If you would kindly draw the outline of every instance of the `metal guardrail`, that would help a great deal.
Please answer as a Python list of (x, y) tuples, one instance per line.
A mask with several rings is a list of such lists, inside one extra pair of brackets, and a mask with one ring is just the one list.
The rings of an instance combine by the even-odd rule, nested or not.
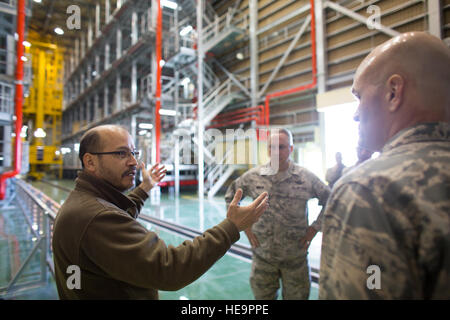
[[(48, 271), (54, 278), (54, 267), (52, 259), (52, 252), (51, 241), (53, 230), (53, 226), (57, 212), (61, 208), (59, 204), (39, 190), (19, 179), (14, 178), (10, 181), (14, 183), (15, 191), (10, 193), (16, 199), (10, 199), (7, 204), (9, 209), (14, 202), (15, 208), (21, 211), (31, 231), (33, 238), (30, 240), (35, 243), (31, 251), (23, 262), (18, 270), (7, 286), (0, 288), (0, 297), (7, 298), (15, 293), (43, 286), (48, 283)], [(145, 222), (150, 223), (172, 233), (192, 239), (203, 234), (200, 231), (170, 222), (165, 221), (145, 214), (141, 214), (138, 219)], [(38, 280), (32, 280), (21, 282), (18, 281), (24, 273), (26, 268), (36, 254), (39, 254), (40, 260), (40, 276)], [(237, 258), (250, 262), (252, 257), (251, 247), (247, 245), (234, 244), (227, 253)], [(311, 281), (318, 284), (318, 270), (311, 267)], [(67, 187), (61, 190), (68, 192)], [(56, 187), (60, 187), (53, 184), (51, 184)]]
[[(197, 230), (180, 225), (162, 220), (142, 213), (139, 217), (140, 220), (147, 222), (162, 228), (179, 236), (184, 236), (188, 238), (192, 239), (203, 234)], [(250, 247), (245, 245), (235, 243), (226, 253), (235, 257), (248, 262), (251, 262), (251, 257), (252, 255)]]
[[(51, 239), (53, 224), (56, 214), (55, 210), (58, 204), (42, 193), (19, 179), (11, 179), (15, 192), (10, 193), (14, 198), (8, 201), (9, 208), (18, 209), (23, 215), (32, 235), (32, 240), (34, 244), (32, 249), (23, 262), (16, 273), (5, 287), (0, 288), (0, 296), (7, 298), (13, 294), (18, 292), (43, 286), (47, 284), (48, 280), (48, 270), (54, 278), (54, 269), (51, 252)], [(25, 271), (37, 254), (40, 258), (40, 275), (39, 279), (31, 279), (20, 282), (21, 277), (25, 275)]]
[[(174, 223), (159, 219), (150, 215), (140, 214), (138, 220), (153, 224), (167, 231), (175, 234), (179, 236), (184, 236), (188, 238), (192, 239), (202, 234), (202, 232), (198, 230)], [(245, 261), (250, 262), (252, 257), (251, 247), (247, 245), (242, 245), (237, 243), (232, 246), (228, 252), (228, 254)], [(318, 285), (319, 279), (319, 269), (314, 267), (310, 267), (310, 274), (312, 282)], [(60, 189), (66, 192), (70, 192), (71, 190), (67, 188), (63, 187), (47, 181), (42, 181)], [(54, 201), (50, 199), (55, 206), (59, 208), (59, 204)]]

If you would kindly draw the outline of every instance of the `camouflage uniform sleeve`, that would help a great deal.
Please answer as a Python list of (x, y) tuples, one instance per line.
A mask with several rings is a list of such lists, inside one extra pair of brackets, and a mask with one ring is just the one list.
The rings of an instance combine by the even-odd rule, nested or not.
[(238, 178), (231, 183), (227, 189), (225, 196), (226, 208), (228, 209), (229, 204), (230, 204), (233, 199), (234, 195), (236, 191), (237, 190), (236, 185)]
[[(324, 215), (324, 220), (320, 272), (319, 299), (393, 299), (413, 295), (415, 284), (420, 280), (416, 277), (411, 277), (410, 267), (402, 251), (401, 244), (397, 241), (398, 237), (393, 231), (388, 213), (383, 208), (382, 201), (368, 189), (356, 183), (349, 183), (338, 186), (338, 190), (334, 190), (327, 204)], [(372, 271), (375, 266), (378, 270)]]
[(247, 195), (247, 187), (245, 181), (245, 173), (244, 175), (240, 177), (233, 181), (227, 189), (225, 196), (226, 208), (228, 209), (229, 204), (231, 203), (237, 190), (237, 189), (241, 188), (243, 191), (242, 199), (244, 199)]
[(313, 191), (315, 196), (319, 201), (319, 205), (323, 206), (319, 215), (316, 220), (311, 226), (318, 231), (321, 231), (322, 229), (323, 214), (325, 209), (325, 206), (329, 197), (330, 193), (330, 188), (318, 178), (318, 177), (314, 176), (313, 181)]

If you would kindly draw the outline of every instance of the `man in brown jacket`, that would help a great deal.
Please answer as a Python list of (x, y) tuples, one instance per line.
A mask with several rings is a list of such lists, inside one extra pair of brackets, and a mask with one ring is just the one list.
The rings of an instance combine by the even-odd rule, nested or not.
[[(178, 247), (168, 246), (154, 233), (147, 230), (136, 219), (152, 187), (164, 177), (166, 171), (157, 164), (147, 171), (143, 163), (138, 163), (133, 141), (129, 133), (122, 126), (106, 125), (93, 128), (84, 134), (80, 142), (80, 158), (83, 168), (78, 174), (75, 187), (59, 211), (54, 225), (53, 248), (56, 282), (60, 299), (158, 299), (158, 290), (177, 290), (193, 282), (209, 269), (240, 237), (239, 232), (248, 228), (256, 222), (267, 206), (267, 193), (263, 193), (250, 205), (243, 208), (238, 205), (242, 195), (242, 190), (238, 190), (228, 210), (226, 219), (192, 241), (186, 241)], [(143, 182), (126, 196), (124, 192), (133, 186), (137, 168), (142, 169)]]

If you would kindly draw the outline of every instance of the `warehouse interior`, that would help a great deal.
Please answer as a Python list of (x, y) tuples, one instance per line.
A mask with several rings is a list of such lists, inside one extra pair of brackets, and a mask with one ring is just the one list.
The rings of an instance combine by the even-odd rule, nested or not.
[[(292, 132), (294, 144), (293, 160), (325, 181), (325, 171), (334, 165), (336, 152), (342, 152), (344, 165), (350, 166), (357, 161), (358, 126), (352, 119), (358, 103), (350, 92), (356, 68), (376, 46), (401, 33), (412, 31), (425, 31), (442, 39), (450, 46), (450, 0), (125, 0), (0, 0), (0, 244), (0, 297), (7, 299), (58, 299), (52, 273), (51, 232), (55, 216), (71, 189), (81, 165), (78, 155), (80, 138), (89, 129), (102, 124), (120, 124), (129, 131), (145, 164), (162, 163), (168, 170), (166, 177), (152, 192), (149, 202), (144, 209), (140, 222), (167, 242), (175, 245), (194, 237), (221, 221), (226, 215), (224, 193), (229, 184), (247, 170), (268, 160), (266, 135), (271, 129), (286, 128)], [(253, 299), (248, 283), (251, 255), (249, 243), (243, 234), (241, 239), (219, 263), (195, 283), (177, 292), (163, 292), (160, 299)], [(312, 287), (310, 299), (317, 299), (317, 281), (320, 256), (320, 236), (314, 239), (310, 252)], [(320, 209), (315, 201), (308, 204), (310, 222), (314, 220)]]

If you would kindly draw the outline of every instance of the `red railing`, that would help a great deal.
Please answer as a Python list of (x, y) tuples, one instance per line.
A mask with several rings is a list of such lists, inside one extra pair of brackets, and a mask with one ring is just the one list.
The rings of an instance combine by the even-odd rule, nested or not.
[[(249, 108), (240, 109), (236, 111), (221, 114), (215, 117), (212, 121), (212, 124), (207, 128), (212, 128), (225, 127), (231, 125), (253, 121), (256, 121), (256, 124), (260, 126), (268, 126), (270, 122), (270, 112), (269, 103), (272, 98), (288, 95), (315, 88), (317, 84), (316, 49), (315, 30), (315, 13), (314, 0), (310, 0), (311, 10), (310, 8), (311, 20), (310, 24), (311, 32), (311, 41), (312, 63), (312, 79), (311, 83), (297, 87), (273, 93), (266, 95), (264, 107), (260, 106)], [(259, 110), (258, 112), (254, 112), (255, 108)]]
[(254, 107), (241, 109), (240, 109), (224, 113), (218, 115), (211, 121), (211, 125), (208, 126), (207, 129), (211, 128), (215, 128), (224, 127), (247, 122), (256, 121), (256, 126), (265, 125), (264, 109), (262, 105)]

